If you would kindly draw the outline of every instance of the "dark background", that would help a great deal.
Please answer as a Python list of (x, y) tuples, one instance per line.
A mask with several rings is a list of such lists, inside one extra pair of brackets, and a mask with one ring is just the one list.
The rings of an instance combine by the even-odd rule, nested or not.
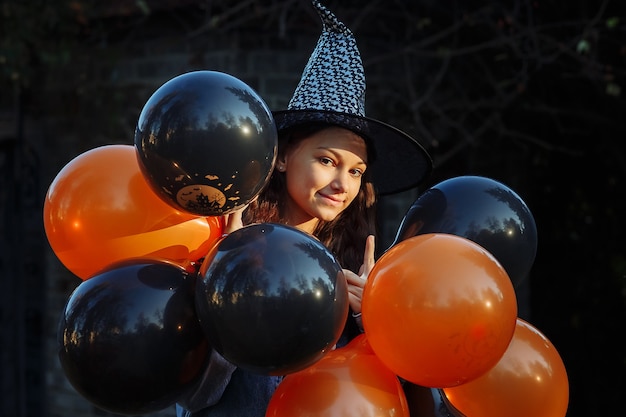
[[(523, 198), (535, 217), (539, 240), (537, 256), (529, 277), (528, 319), (552, 341), (564, 360), (570, 381), (570, 407), (567, 417), (621, 415), (626, 383), (626, 252), (624, 211), (626, 202), (626, 17), (621, 0), (395, 1), (329, 1), (325, 3), (356, 33), (364, 56), (368, 83), (368, 112), (420, 138), (435, 160), (435, 171), (425, 188), (457, 175), (484, 175), (506, 183)], [(68, 138), (65, 161), (98, 143), (131, 136), (146, 93), (128, 88), (113, 94), (88, 75), (112, 70), (119, 50), (132, 50), (133, 42), (183, 32), (192, 43), (204, 37), (253, 30), (272, 33), (279, 48), (295, 32), (319, 34), (319, 22), (306, 1), (185, 1), (55, 2), (14, 0), (0, 2), (0, 107), (4, 137), (0, 137), (0, 184), (2, 303), (2, 411), (19, 417), (42, 407), (44, 388), (42, 372), (41, 311), (46, 286), (36, 286), (50, 279), (40, 256), (47, 244), (41, 233), (41, 206), (46, 187), (60, 165), (33, 151), (24, 136), (26, 123), (52, 119)], [(28, 386), (28, 392), (17, 395), (15, 386)], [(88, 53), (98, 57), (85, 66), (84, 59)], [(23, 326), (10, 325), (17, 319)]]

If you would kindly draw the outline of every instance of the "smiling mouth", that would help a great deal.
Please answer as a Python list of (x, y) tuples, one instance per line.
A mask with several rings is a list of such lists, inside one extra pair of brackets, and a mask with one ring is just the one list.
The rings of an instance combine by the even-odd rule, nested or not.
[(320, 193), (318, 193), (323, 199), (325, 201), (329, 204), (335, 206), (339, 206), (343, 204), (343, 200), (341, 199), (336, 198), (332, 196)]

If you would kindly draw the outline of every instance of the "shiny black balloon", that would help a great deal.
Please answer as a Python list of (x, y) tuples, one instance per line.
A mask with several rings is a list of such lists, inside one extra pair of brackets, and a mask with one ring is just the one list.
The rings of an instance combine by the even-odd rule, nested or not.
[(81, 395), (99, 408), (119, 414), (136, 415), (160, 410), (170, 406), (198, 380), (207, 361), (210, 347), (197, 319), (194, 306), (195, 277), (190, 276), (178, 266), (157, 262), (138, 262), (120, 265), (80, 283), (69, 298), (59, 323), (58, 334), (59, 359), (66, 376), (72, 385)]
[(495, 180), (478, 176), (461, 176), (446, 180), (432, 187), (419, 196), (405, 215), (400, 225), (393, 245), (410, 237), (430, 233), (445, 233), (457, 235), (469, 239), (482, 246), (496, 258), (504, 268), (515, 287), (519, 286), (526, 278), (535, 259), (537, 248), (537, 229), (533, 215), (523, 200), (510, 188)]
[(194, 71), (174, 77), (156, 90), (143, 107), (137, 125), (134, 139), (142, 172), (151, 186), (162, 199), (176, 208), (196, 215), (209, 216), (226, 214), (243, 206), (255, 198), (268, 181), (275, 162), (277, 147), (277, 131), (271, 111), (258, 94), (242, 81), (228, 74), (212, 71)]
[(347, 319), (348, 303), (347, 283), (342, 269), (328, 249), (313, 237), (294, 228), (278, 224), (265, 223), (246, 226), (229, 235), (215, 246), (205, 259), (200, 269), (196, 295), (196, 306), (199, 319), (215, 349), (227, 359), (240, 367), (256, 373), (274, 375), (283, 375), (305, 368), (323, 357), (335, 344), (340, 336)]
[(424, 387), (404, 381), (402, 385), (406, 398), (409, 409), (409, 413), (410, 417), (465, 417), (465, 415), (455, 408), (447, 399), (443, 390), (435, 388)]

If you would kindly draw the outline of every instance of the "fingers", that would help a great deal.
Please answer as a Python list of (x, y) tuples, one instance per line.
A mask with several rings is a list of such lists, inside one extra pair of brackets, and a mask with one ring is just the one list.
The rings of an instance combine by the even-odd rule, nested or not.
[(351, 308), (354, 313), (359, 313), (361, 310), (361, 301), (363, 293), (363, 289), (365, 285), (366, 281), (365, 277), (360, 276), (349, 270), (344, 269), (344, 275), (346, 279), (347, 283), (348, 293), (348, 297), (349, 304)]
[(359, 275), (363, 275), (366, 279), (369, 273), (373, 267), (375, 262), (375, 239), (374, 235), (369, 235), (366, 240), (364, 254), (363, 263), (359, 270)]
[(360, 276), (351, 271), (347, 269), (343, 270), (349, 287), (354, 286), (362, 289), (365, 285), (366, 279), (364, 276)]
[(243, 227), (242, 216), (243, 212), (247, 206), (245, 206), (242, 208), (225, 215), (225, 224), (224, 233), (228, 234), (233, 232)]
[(350, 292), (349, 292), (348, 296), (348, 300), (351, 311), (355, 314), (357, 314), (361, 312), (361, 303), (362, 305), (361, 299), (362, 295), (356, 295)]
[(363, 261), (364, 269), (364, 273), (369, 273), (373, 267), (375, 262), (375, 239), (374, 235), (369, 235), (366, 240), (364, 258), (364, 263)]
[(351, 308), (354, 313), (361, 313), (361, 301), (367, 278), (375, 263), (375, 239), (374, 235), (370, 235), (366, 238), (363, 262), (358, 275), (351, 271), (344, 268), (344, 274), (346, 278), (348, 286), (349, 303)]

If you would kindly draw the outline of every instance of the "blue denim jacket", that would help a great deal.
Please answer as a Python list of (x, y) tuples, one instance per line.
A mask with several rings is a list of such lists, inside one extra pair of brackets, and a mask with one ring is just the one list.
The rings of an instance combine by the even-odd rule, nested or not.
[(223, 393), (220, 399), (214, 404), (196, 411), (191, 411), (184, 408), (179, 404), (176, 405), (176, 409), (177, 417), (264, 417), (268, 405), (272, 395), (283, 377), (275, 376), (267, 376), (253, 373), (237, 368), (232, 373), (230, 380)]
[[(265, 417), (266, 410), (273, 394), (283, 377), (279, 376), (269, 376), (250, 372), (236, 367), (214, 351), (213, 351), (207, 368), (201, 380), (194, 390), (176, 404), (176, 411), (177, 417)], [(358, 319), (352, 319), (347, 322), (344, 330), (336, 346), (341, 347), (345, 345), (358, 334), (362, 332), (362, 328)]]

